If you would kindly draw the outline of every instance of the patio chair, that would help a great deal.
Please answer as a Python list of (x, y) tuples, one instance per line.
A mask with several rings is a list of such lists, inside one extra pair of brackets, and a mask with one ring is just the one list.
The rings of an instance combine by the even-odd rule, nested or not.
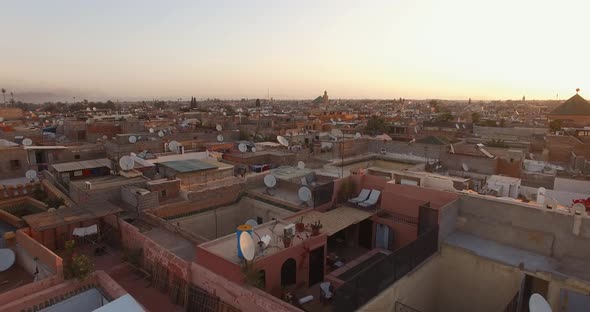
[(368, 199), (366, 201), (360, 202), (357, 204), (360, 206), (366, 208), (374, 206), (378, 202), (380, 195), (380, 191), (376, 190), (372, 190), (370, 195)]
[(348, 202), (351, 203), (356, 204), (360, 202), (366, 201), (368, 199), (370, 192), (370, 190), (368, 189), (362, 189), (358, 196), (354, 198), (349, 199)]
[(332, 287), (330, 282), (324, 282), (320, 283), (320, 294), (321, 292), (320, 301), (323, 302), (327, 302), (331, 300), (333, 296), (333, 287)]

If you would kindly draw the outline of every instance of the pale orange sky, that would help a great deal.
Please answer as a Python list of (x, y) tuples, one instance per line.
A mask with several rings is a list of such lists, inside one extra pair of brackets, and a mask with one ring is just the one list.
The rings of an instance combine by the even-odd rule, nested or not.
[(104, 1), (96, 2), (54, 1), (14, 1), (3, 4), (0, 29), (11, 30), (3, 33), (0, 48), (0, 86), (19, 91), (59, 88), (106, 98), (152, 97), (177, 98), (199, 97), (242, 98), (266, 97), (267, 87), (275, 98), (313, 98), (327, 89), (332, 98), (385, 98), (514, 99), (522, 97), (543, 99), (566, 98), (574, 94), (577, 87), (590, 90), (587, 29), (590, 4), (584, 1), (501, 0), (493, 1), (464, 0), (394, 1), (218, 1), (200, 2)]

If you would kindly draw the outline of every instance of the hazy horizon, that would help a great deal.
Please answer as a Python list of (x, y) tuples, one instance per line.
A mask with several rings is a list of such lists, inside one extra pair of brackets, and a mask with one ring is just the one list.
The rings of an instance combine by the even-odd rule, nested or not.
[(228, 99), (267, 98), (267, 88), (274, 99), (313, 99), (327, 90), (331, 99), (388, 99), (397, 98), (467, 100), (502, 100), (526, 98), (543, 100), (568, 99), (579, 86), (584, 94), (585, 74), (590, 71), (590, 63), (585, 55), (589, 44), (582, 36), (590, 3), (570, 1), (540, 3), (532, 0), (491, 2), (460, 0), (438, 1), (331, 1), (317, 2), (229, 1), (193, 2), (111, 1), (89, 2), (61, 1), (15, 1), (4, 4), (0, 27), (11, 30), (3, 34), (0, 63), (0, 86), (15, 93), (16, 101), (33, 92), (44, 92), (63, 99), (118, 100), (212, 98)]

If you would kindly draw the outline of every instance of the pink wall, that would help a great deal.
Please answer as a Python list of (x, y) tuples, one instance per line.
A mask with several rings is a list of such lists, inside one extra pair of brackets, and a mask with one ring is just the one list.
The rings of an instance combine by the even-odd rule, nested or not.
[[(324, 233), (315, 237), (311, 237), (299, 244), (256, 260), (254, 263), (256, 269), (265, 271), (266, 281), (266, 290), (275, 296), (281, 296), (281, 269), (283, 264), (287, 259), (291, 258), (295, 260), (297, 265), (297, 284), (303, 284), (306, 288), (309, 280), (309, 252), (318, 248), (324, 248), (324, 255), (326, 255), (327, 237)], [(197, 253), (196, 258), (197, 263), (216, 273), (221, 275), (230, 280), (239, 284), (244, 283), (244, 276), (241, 270), (241, 266), (206, 250), (206, 246), (197, 246)]]
[(16, 242), (23, 248), (33, 257), (37, 257), (42, 262), (47, 265), (59, 276), (63, 276), (63, 260), (46, 247), (42, 245), (27, 234), (30, 228), (24, 228), (16, 231)]

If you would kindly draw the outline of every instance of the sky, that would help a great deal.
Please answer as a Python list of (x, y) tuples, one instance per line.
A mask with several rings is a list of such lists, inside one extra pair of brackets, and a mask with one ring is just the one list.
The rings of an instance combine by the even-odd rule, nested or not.
[(590, 26), (590, 1), (518, 0), (426, 0), (350, 1), (344, 0), (250, 1), (131, 1), (21, 0), (3, 2), (0, 17), (0, 86), (14, 92), (15, 98), (28, 92), (53, 92), (92, 99), (213, 98), (266, 98), (268, 92), (275, 99), (308, 99), (317, 97), (327, 90), (331, 98), (433, 98), (465, 100), (469, 98), (487, 100), (520, 98), (524, 95), (529, 99), (563, 99), (575, 94), (575, 88), (590, 90), (590, 42), (586, 34)]

